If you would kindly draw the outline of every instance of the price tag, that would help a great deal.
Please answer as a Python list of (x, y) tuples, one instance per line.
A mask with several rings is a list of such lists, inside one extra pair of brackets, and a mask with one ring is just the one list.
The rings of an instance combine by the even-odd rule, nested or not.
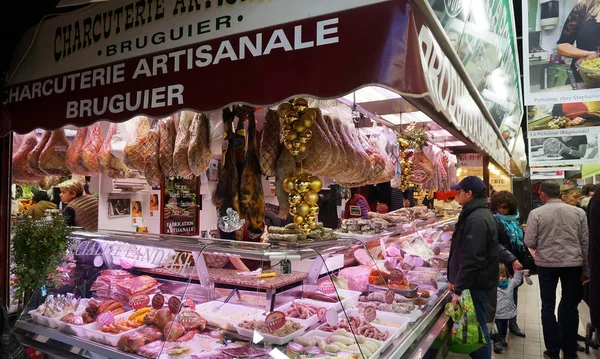
[(317, 314), (319, 321), (324, 322), (326, 321), (327, 308), (322, 307), (317, 310)]
[(365, 306), (364, 312), (363, 314), (365, 319), (367, 322), (371, 322), (375, 320), (376, 318), (376, 310), (374, 306), (367, 306), (366, 308)]
[(336, 292), (335, 287), (332, 281), (329, 277), (324, 277), (320, 279), (319, 279), (317, 283), (317, 285), (320, 291), (324, 294), (328, 295), (333, 294)]
[(169, 298), (168, 303), (168, 307), (170, 311), (174, 314), (180, 313), (179, 312), (181, 308), (181, 301), (177, 296), (173, 296)]
[(178, 315), (178, 319), (181, 325), (187, 330), (191, 330), (197, 328), (201, 323), (202, 319), (200, 315), (196, 312), (191, 310), (186, 310), (188, 311), (183, 311)]
[(165, 300), (162, 294), (158, 293), (157, 295), (156, 293), (152, 300), (152, 307), (156, 310), (162, 309), (164, 305)]
[(146, 307), (150, 303), (150, 299), (148, 295), (144, 294), (140, 294), (134, 296), (130, 298), (129, 303), (132, 308), (136, 310)]
[(392, 290), (388, 289), (386, 293), (385, 298), (387, 304), (392, 304), (395, 300), (395, 294)]
[(392, 283), (402, 283), (404, 280), (404, 274), (401, 270), (397, 269), (394, 269), (390, 271), (389, 278), (389, 282)]
[(326, 321), (330, 326), (334, 326), (338, 324), (339, 322), (339, 317), (337, 311), (332, 308), (330, 308), (327, 310), (326, 317)]
[(266, 319), (265, 320), (265, 324), (270, 331), (275, 331), (281, 328), (285, 325), (286, 319), (285, 314), (282, 312), (278, 311), (274, 311), (267, 315)]
[(109, 325), (113, 323), (114, 319), (114, 315), (113, 313), (109, 311), (110, 312), (105, 312), (101, 314), (96, 317), (96, 322), (101, 325)]

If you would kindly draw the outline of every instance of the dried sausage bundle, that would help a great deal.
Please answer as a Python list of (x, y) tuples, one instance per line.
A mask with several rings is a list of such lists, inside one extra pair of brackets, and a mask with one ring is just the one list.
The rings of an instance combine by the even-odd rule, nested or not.
[(52, 133), (48, 131), (44, 131), (39, 141), (35, 147), (27, 156), (27, 161), (28, 165), (32, 172), (40, 176), (45, 176), (45, 174), (39, 167), (39, 160), (41, 153), (47, 144)]
[(193, 119), (190, 128), (190, 138), (188, 150), (188, 160), (190, 169), (194, 175), (199, 176), (209, 168), (211, 157), (209, 137), (210, 126), (208, 117), (203, 114), (196, 114)]
[(110, 178), (121, 179), (131, 177), (134, 173), (127, 167), (122, 159), (115, 156), (111, 153), (111, 144), (113, 137), (117, 131), (117, 126), (119, 125), (112, 123), (110, 126), (107, 134), (99, 153), (99, 165), (102, 174)]
[(190, 127), (195, 114), (190, 111), (182, 111), (179, 116), (179, 126), (175, 142), (175, 147), (173, 155), (173, 163), (174, 169), (178, 176), (187, 177), (192, 174), (189, 164), (188, 158), (188, 154), (190, 139)]
[(173, 117), (167, 117), (159, 121), (159, 135), (160, 139), (159, 162), (162, 174), (167, 177), (172, 177), (177, 175), (173, 163), (173, 157), (175, 145), (176, 133), (175, 121)]
[(66, 158), (66, 164), (71, 173), (79, 175), (88, 175), (88, 171), (82, 164), (80, 160), (81, 151), (86, 138), (88, 133), (89, 127), (84, 127), (79, 129), (73, 141), (69, 147), (67, 151)]
[(47, 144), (42, 152), (41, 152), (39, 160), (39, 168), (45, 173), (49, 175), (62, 175), (66, 176), (70, 173), (66, 163), (66, 155), (69, 144), (63, 129), (52, 131), (52, 132)]
[(83, 167), (87, 170), (88, 174), (96, 174), (100, 172), (98, 157), (99, 152), (103, 142), (101, 125), (99, 123), (95, 123), (88, 128), (87, 135), (84, 140), (81, 149), (81, 155), (80, 162)]
[(148, 148), (147, 144), (150, 127), (150, 123), (148, 118), (144, 116), (140, 116), (133, 119), (135, 126), (135, 130), (127, 142), (124, 151), (124, 161), (127, 166), (143, 173), (146, 165), (144, 160), (147, 156)]
[(265, 204), (260, 167), (258, 156), (256, 149), (256, 129), (254, 113), (253, 111), (248, 114), (248, 145), (246, 157), (246, 165), (242, 173), (240, 191), (240, 216), (248, 222), (248, 230), (251, 234), (262, 234), (264, 224)]
[(279, 136), (280, 128), (279, 118), (276, 112), (277, 111), (269, 110), (266, 115), (262, 133), (262, 138), (260, 144), (259, 158), (261, 170), (264, 175), (268, 177), (272, 177), (276, 175), (277, 158), (279, 157), (280, 145), (280, 140)]

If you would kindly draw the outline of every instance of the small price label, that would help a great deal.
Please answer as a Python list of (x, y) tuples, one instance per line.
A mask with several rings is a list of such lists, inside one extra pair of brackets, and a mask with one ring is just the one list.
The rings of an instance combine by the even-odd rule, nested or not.
[(320, 291), (324, 294), (328, 295), (333, 294), (336, 292), (335, 287), (332, 281), (329, 277), (324, 277), (319, 280), (318, 279), (317, 285)]
[(187, 330), (191, 330), (197, 328), (201, 323), (202, 319), (200, 315), (196, 312), (191, 310), (185, 310), (187, 311), (183, 311), (178, 315), (178, 319), (181, 325)]
[(321, 322), (325, 322), (326, 320), (327, 308), (322, 307), (317, 310), (317, 314), (318, 318)]
[(109, 311), (110, 312), (105, 312), (101, 314), (96, 317), (96, 322), (101, 325), (103, 326), (112, 324), (114, 320), (114, 315), (113, 313)]
[(392, 304), (395, 300), (395, 294), (392, 290), (388, 289), (386, 293), (385, 298), (387, 304)]
[(376, 319), (376, 310), (374, 306), (368, 306), (364, 309), (364, 313), (363, 314), (366, 321), (370, 323)]
[(157, 295), (156, 293), (152, 300), (152, 307), (156, 310), (162, 309), (164, 305), (165, 299), (164, 301), (164, 297), (162, 294), (158, 293)]
[(132, 308), (136, 310), (146, 307), (147, 307), (150, 302), (150, 299), (148, 295), (144, 294), (140, 294), (134, 296), (130, 298), (129, 303)]
[(326, 317), (326, 321), (330, 326), (334, 326), (338, 324), (339, 322), (339, 317), (337, 311), (332, 308), (330, 308), (327, 310)]
[(266, 319), (265, 320), (265, 324), (270, 331), (275, 331), (283, 327), (286, 321), (286, 318), (284, 313), (279, 311), (274, 311), (267, 315)]
[(181, 301), (177, 296), (173, 296), (169, 298), (168, 303), (168, 307), (170, 311), (174, 314), (180, 313), (179, 312), (181, 308)]

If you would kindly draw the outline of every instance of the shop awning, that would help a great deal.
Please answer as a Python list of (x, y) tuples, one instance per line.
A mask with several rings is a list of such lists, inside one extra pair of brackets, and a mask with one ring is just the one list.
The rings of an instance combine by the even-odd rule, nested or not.
[(209, 111), (240, 102), (261, 106), (273, 105), (289, 97), (302, 94), (324, 99), (335, 98), (367, 85), (380, 85), (416, 102), (423, 103), (506, 169), (509, 167), (509, 156), (494, 127), (490, 125), (468, 93), (457, 72), (447, 60), (420, 13), (407, 0), (375, 0), (366, 5), (360, 0), (303, 1), (283, 0), (273, 2), (251, 1), (193, 1), (157, 0), (146, 2), (114, 0), (93, 5), (81, 10), (49, 19), (25, 36), (15, 56), (4, 96), (0, 137), (10, 132), (25, 133), (35, 128), (53, 129), (69, 124), (84, 126), (99, 120), (124, 121), (141, 114), (160, 118), (182, 109)]

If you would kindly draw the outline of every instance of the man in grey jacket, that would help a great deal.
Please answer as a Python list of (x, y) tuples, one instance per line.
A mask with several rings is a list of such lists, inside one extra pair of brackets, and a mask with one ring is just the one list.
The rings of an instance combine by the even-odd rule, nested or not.
[[(538, 270), (542, 307), (541, 312), (544, 338), (546, 349), (544, 357), (550, 359), (559, 359), (561, 349), (565, 359), (577, 358), (577, 333), (579, 322), (578, 305), (582, 297), (583, 283), (587, 283), (589, 275), (588, 260), (588, 229), (586, 215), (582, 209), (564, 203), (559, 199), (560, 193), (560, 187), (557, 183), (547, 181), (542, 183), (540, 190), (540, 196), (543, 206), (532, 211), (528, 218), (525, 236), (525, 244), (532, 250)], [(558, 311), (558, 323), (555, 316), (556, 290), (559, 278), (561, 282), (562, 295)]]

